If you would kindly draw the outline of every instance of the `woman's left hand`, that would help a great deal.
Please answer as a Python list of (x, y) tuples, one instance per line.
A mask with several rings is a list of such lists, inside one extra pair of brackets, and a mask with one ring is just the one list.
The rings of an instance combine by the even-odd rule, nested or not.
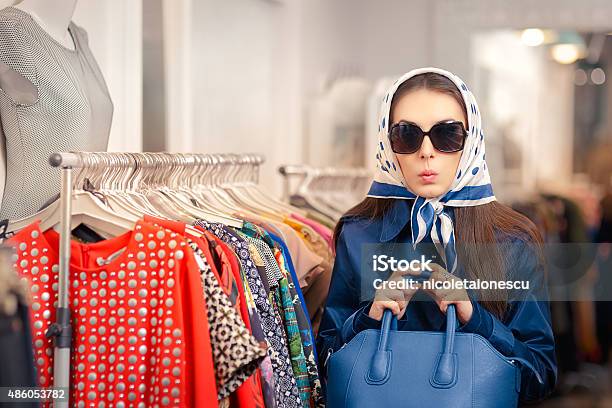
[(429, 280), (431, 283), (431, 287), (422, 289), (433, 298), (442, 312), (445, 313), (450, 304), (454, 304), (456, 307), (457, 316), (462, 325), (466, 323), (471, 319), (473, 311), (473, 307), (467, 292), (464, 288), (456, 288), (457, 285), (446, 285), (451, 287), (446, 289), (443, 286), (443, 282), (461, 281), (462, 280), (446, 271), (442, 266), (433, 263), (428, 264), (432, 271)]

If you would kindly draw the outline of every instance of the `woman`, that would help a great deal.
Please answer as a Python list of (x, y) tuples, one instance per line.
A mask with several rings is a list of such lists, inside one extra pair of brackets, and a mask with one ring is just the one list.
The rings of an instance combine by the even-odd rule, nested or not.
[[(521, 401), (540, 400), (551, 392), (556, 381), (556, 361), (544, 272), (539, 249), (543, 240), (531, 221), (495, 200), (485, 160), (484, 135), (481, 130), (481, 119), (475, 99), (461, 79), (449, 72), (435, 68), (423, 68), (408, 72), (394, 83), (382, 102), (377, 159), (377, 173), (367, 197), (342, 218), (335, 231), (336, 258), (330, 290), (317, 341), (321, 365), (325, 367), (327, 357), (362, 330), (379, 327), (383, 311), (389, 308), (398, 318), (398, 330), (441, 331), (445, 323), (444, 313), (449, 304), (455, 304), (461, 331), (480, 334), (505, 356), (523, 357), (534, 367), (521, 366)], [(529, 289), (512, 291), (458, 290), (378, 290), (374, 299), (363, 297), (365, 273), (361, 274), (363, 250), (370, 244), (429, 243), (436, 243), (443, 261), (432, 265), (432, 279), (460, 279), (502, 281), (510, 279), (529, 282)], [(393, 280), (402, 277), (394, 273)], [(543, 381), (538, 381), (535, 370)]]

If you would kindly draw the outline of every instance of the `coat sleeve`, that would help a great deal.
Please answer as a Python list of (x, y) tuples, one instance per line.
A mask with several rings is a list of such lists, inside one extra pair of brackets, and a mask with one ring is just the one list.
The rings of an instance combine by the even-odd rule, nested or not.
[(326, 361), (329, 353), (336, 351), (349, 339), (343, 338), (343, 327), (351, 327), (355, 312), (360, 308), (359, 291), (360, 284), (358, 271), (359, 265), (354, 263), (359, 261), (359, 257), (353, 257), (346, 242), (346, 232), (343, 227), (338, 237), (336, 247), (336, 254), (329, 292), (319, 330), (316, 345), (319, 356), (319, 367), (324, 377), (326, 372)]
[(520, 280), (529, 281), (529, 289), (521, 290), (508, 303), (507, 310), (501, 321), (477, 302), (473, 301), (474, 311), (470, 320), (460, 327), (461, 331), (480, 334), (505, 356), (522, 358), (531, 364), (544, 383), (539, 382), (534, 371), (521, 364), (521, 390), (520, 397), (522, 402), (533, 402), (545, 398), (554, 388), (557, 378), (557, 367), (554, 341), (544, 266), (530, 243), (515, 241), (512, 250), (514, 254), (510, 274)]

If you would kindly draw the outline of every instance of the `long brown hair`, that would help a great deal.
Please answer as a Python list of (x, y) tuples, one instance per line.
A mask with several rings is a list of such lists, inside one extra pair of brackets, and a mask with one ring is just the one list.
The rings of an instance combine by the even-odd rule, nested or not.
[[(464, 268), (468, 279), (477, 279), (495, 281), (502, 281), (508, 279), (506, 275), (507, 265), (501, 248), (496, 245), (485, 245), (489, 251), (484, 257), (475, 244), (498, 244), (496, 232), (513, 236), (517, 236), (541, 246), (542, 238), (534, 223), (525, 216), (497, 201), (481, 205), (466, 207), (452, 207), (455, 218), (454, 225), (458, 260)], [(451, 80), (437, 73), (424, 73), (413, 77), (403, 83), (396, 92), (392, 101), (392, 111), (394, 102), (408, 92), (418, 89), (428, 89), (450, 95), (455, 98), (467, 114), (465, 104), (460, 92)], [(354, 217), (370, 219), (381, 219), (394, 204), (395, 199), (377, 198), (366, 197), (363, 201), (346, 212), (345, 217)], [(491, 290), (487, 291), (479, 291), (479, 303), (497, 317), (502, 318), (507, 308), (507, 292), (503, 290)], [(336, 242), (345, 220), (341, 219), (334, 230), (334, 242)]]

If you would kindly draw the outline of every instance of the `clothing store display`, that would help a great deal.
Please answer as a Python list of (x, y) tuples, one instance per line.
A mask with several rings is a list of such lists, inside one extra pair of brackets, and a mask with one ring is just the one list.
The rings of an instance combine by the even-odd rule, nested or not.
[[(206, 191), (206, 184), (180, 190), (168, 182), (164, 202), (150, 200), (145, 210), (142, 200), (116, 201), (114, 190), (80, 190), (75, 198), (77, 207), (84, 194), (120, 206), (129, 202), (132, 207), (96, 208), (88, 216), (103, 219), (113, 210), (140, 212), (133, 226), (118, 236), (104, 238), (84, 223), (70, 232), (69, 301), (73, 333), (70, 366), (70, 406), (171, 406), (275, 408), (324, 406), (312, 325), (309, 317), (307, 297), (302, 293), (291, 248), (316, 254), (315, 262), (300, 260), (299, 267), (311, 270), (325, 265), (330, 272), (331, 252), (324, 228), (306, 217), (299, 221), (290, 217), (299, 209), (287, 207), (285, 214), (272, 208), (268, 214), (259, 207), (229, 194), (223, 206)], [(46, 335), (51, 323), (55, 322), (59, 280), (60, 236), (53, 228), (42, 230), (43, 220), (37, 220), (13, 234), (8, 241), (18, 251), (14, 266), (28, 284), (32, 299), (30, 313), (37, 384), (48, 387), (54, 384), (54, 342)], [(158, 160), (159, 165), (186, 165), (185, 170), (197, 171), (180, 155), (130, 153), (95, 153), (87, 163), (92, 172), (80, 174), (83, 179), (93, 176), (97, 165), (121, 173), (126, 160)], [(210, 213), (210, 203), (216, 203), (228, 213)], [(246, 213), (253, 222), (232, 217)], [(138, 171), (146, 175), (149, 170), (140, 166)], [(109, 222), (118, 222), (119, 211)], [(212, 164), (211, 171), (221, 171)]]
[[(187, 239), (194, 253), (199, 267), (207, 305), (207, 314), (210, 332), (218, 395), (220, 399), (226, 398), (246, 381), (255, 371), (266, 354), (266, 347), (259, 344), (251, 334), (220, 285), (218, 275), (214, 273), (212, 268), (207, 260), (212, 257), (208, 247), (208, 241), (191, 237)], [(185, 236), (185, 224), (149, 217), (144, 217), (149, 221)], [(258, 395), (254, 400), (261, 400), (262, 396)]]
[(291, 214), (291, 217), (309, 226), (314, 230), (321, 236), (324, 238), (330, 247), (332, 246), (332, 230), (324, 225), (323, 225), (316, 221), (303, 217), (298, 214)]
[(2, 123), (0, 137), (5, 141), (6, 153), (6, 181), (2, 180), (4, 193), (0, 208), (0, 219), (16, 219), (32, 215), (51, 199), (57, 195), (60, 189), (60, 172), (48, 165), (49, 155), (58, 150), (104, 151), (107, 147), (113, 111), (113, 107), (105, 81), (88, 44), (86, 31), (71, 22), (68, 29), (76, 49), (71, 50), (58, 43), (27, 13), (15, 7), (8, 7), (0, 10), (0, 89), (0, 119)]
[[(430, 235), (434, 243), (442, 245), (441, 255), (445, 257), (449, 272), (453, 273), (457, 269), (454, 228), (449, 213), (449, 207), (460, 207), (481, 205), (495, 200), (485, 159), (485, 146), (480, 113), (474, 96), (461, 79), (448, 71), (436, 68), (420, 68), (408, 72), (395, 81), (385, 95), (381, 108), (378, 132), (377, 173), (368, 193), (368, 197), (416, 200), (411, 213), (412, 243), (416, 244), (422, 241), (426, 235)], [(391, 105), (396, 91), (405, 81), (417, 75), (428, 72), (440, 74), (451, 80), (460, 91), (467, 109), (468, 121), (467, 126), (468, 134), (463, 146), (463, 150), (456, 174), (448, 192), (441, 197), (425, 198), (416, 195), (407, 189), (398, 161), (393, 152), (389, 135)], [(389, 238), (382, 235), (381, 239), (385, 241)]]
[[(304, 294), (314, 333), (318, 332), (330, 284), (334, 259), (333, 230), (341, 215), (358, 203), (366, 192), (371, 180), (371, 174), (368, 170), (360, 168), (317, 168), (291, 165), (279, 167), (279, 173), (285, 177), (285, 183), (288, 188), (290, 178), (294, 176), (304, 177), (295, 192), (289, 195), (288, 199), (291, 204), (301, 209), (303, 213), (293, 213), (283, 222), (292, 228), (292, 232), (302, 238), (297, 240), (299, 248), (292, 244), (296, 241), (283, 231), (283, 237), (293, 257), (297, 275)], [(305, 249), (302, 241), (306, 242)]]
[[(319, 168), (302, 165), (285, 165), (278, 168), (279, 173), (284, 177), (285, 191), (285, 198), (291, 205), (302, 209), (300, 213), (291, 214), (291, 217), (310, 226), (322, 235), (326, 239), (330, 239), (329, 234), (334, 228), (336, 223), (345, 212), (361, 201), (367, 192), (372, 180), (372, 172), (365, 168), (339, 168), (333, 167)], [(301, 182), (295, 187), (290, 189), (293, 177), (299, 177)]]
[[(0, 8), (0, 408), (8, 406), (6, 389), (60, 390), (64, 395), (16, 405), (35, 408), (493, 408), (599, 406), (612, 401), (612, 120), (612, 32), (601, 31), (606, 13), (612, 17), (612, 2), (551, 2), (538, 6), (505, 2), (270, 2), (135, 2), (12, 0)], [(572, 45), (573, 59), (558, 58), (559, 45)], [(421, 66), (419, 61), (436, 61), (441, 67)]]
[(278, 406), (296, 407), (300, 405), (300, 398), (290, 359), (286, 337), (282, 328), (279, 314), (275, 309), (274, 303), (270, 301), (270, 287), (264, 283), (268, 276), (261, 276), (257, 270), (250, 254), (248, 243), (230, 232), (222, 225), (198, 221), (197, 225), (210, 231), (220, 238), (234, 250), (238, 256), (242, 267), (245, 271), (247, 282), (253, 293), (253, 297), (256, 303), (257, 310), (261, 318), (267, 342), (272, 345), (274, 352), (270, 351), (274, 376), (274, 381), (276, 393), (276, 399)]

